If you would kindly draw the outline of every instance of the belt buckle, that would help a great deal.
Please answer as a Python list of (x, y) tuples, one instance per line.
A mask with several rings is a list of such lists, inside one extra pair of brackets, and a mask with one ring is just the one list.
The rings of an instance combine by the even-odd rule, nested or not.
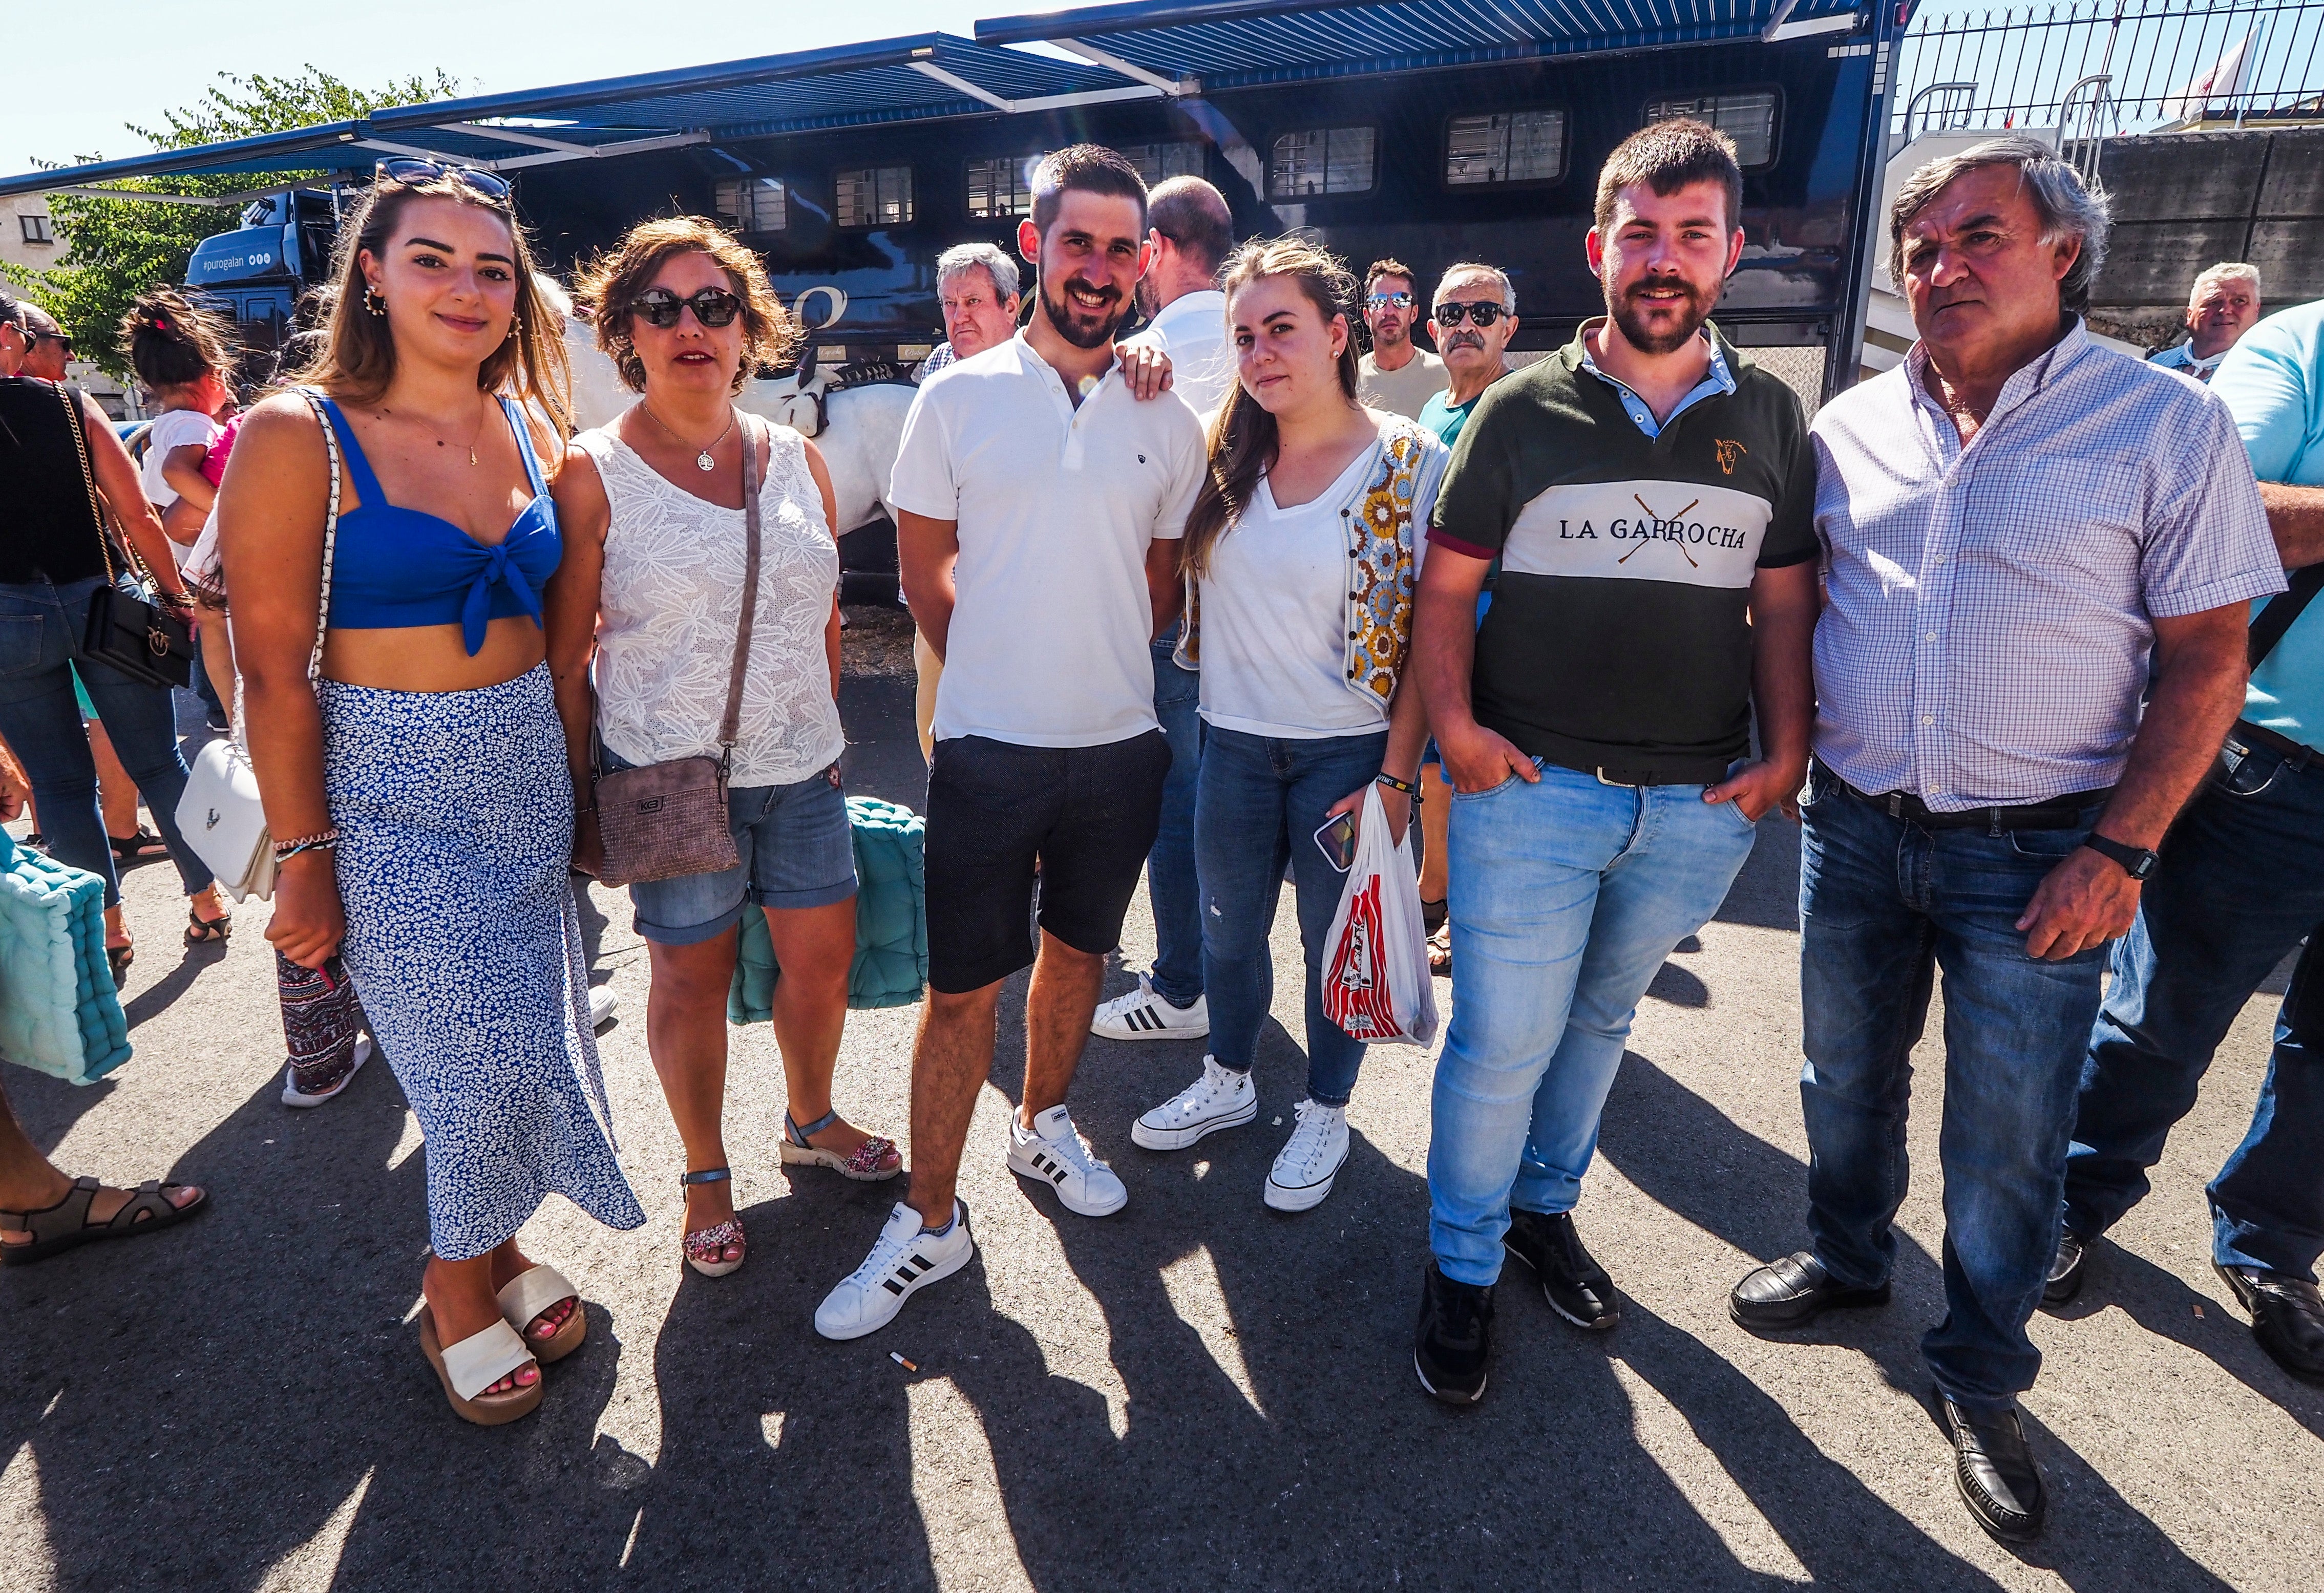
[(1602, 785), (1618, 788), (1635, 789), (1638, 787), (1636, 782), (1628, 782), (1608, 778), (1602, 766), (1597, 766), (1593, 771), (1599, 782)]
[(1901, 791), (1892, 791), (1885, 797), (1885, 808), (1887, 815), (1894, 819), (1900, 819), (1904, 818), (1903, 802), (1904, 798)]

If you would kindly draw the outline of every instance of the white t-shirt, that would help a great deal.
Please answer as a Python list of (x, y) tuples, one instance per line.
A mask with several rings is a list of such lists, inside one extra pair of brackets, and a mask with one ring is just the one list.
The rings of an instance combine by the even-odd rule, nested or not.
[(152, 420), (147, 433), (147, 451), (142, 463), (141, 482), (144, 496), (159, 511), (173, 505), (180, 495), (166, 480), (162, 473), (165, 458), (174, 449), (198, 444), (206, 447), (216, 439), (221, 428), (210, 417), (192, 409), (168, 410)]
[(1442, 359), (1428, 351), (1416, 347), (1411, 359), (1394, 371), (1383, 371), (1377, 365), (1373, 353), (1363, 354), (1359, 360), (1360, 396), (1363, 401), (1416, 420), (1429, 398), (1450, 388), (1449, 375)]
[(1129, 342), (1157, 345), (1173, 362), (1173, 389), (1207, 426), (1238, 378), (1235, 352), (1229, 341), (1225, 324), (1226, 299), (1222, 291), (1213, 290), (1182, 295), (1157, 312), (1150, 325)]
[(1149, 641), (1153, 620), (1144, 566), (1150, 540), (1179, 539), (1207, 464), (1201, 422), (1174, 392), (1139, 402), (1111, 369), (1075, 409), (1059, 375), (1019, 336), (945, 369), (921, 388), (906, 419), (889, 497), (898, 510), (958, 523), (955, 598), (932, 726), (937, 741), (973, 735), (1032, 747), (1104, 745), (1157, 729)]
[(1380, 452), (1377, 443), (1360, 455), (1314, 501), (1287, 510), (1276, 505), (1268, 478), (1262, 476), (1250, 509), (1214, 543), (1201, 586), (1201, 716), (1220, 728), (1275, 739), (1317, 739), (1380, 731), (1388, 723), (1386, 705), (1351, 690), (1346, 673), (1349, 534), (1341, 511)]

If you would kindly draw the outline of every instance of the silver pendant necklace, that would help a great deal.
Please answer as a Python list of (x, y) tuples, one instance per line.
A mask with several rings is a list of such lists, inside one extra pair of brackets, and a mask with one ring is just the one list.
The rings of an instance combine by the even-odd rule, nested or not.
[[(711, 443), (702, 447), (696, 455), (694, 462), (697, 469), (705, 473), (711, 473), (715, 468), (713, 452), (734, 428), (735, 412), (730, 405), (728, 425)], [(639, 406), (671, 439), (683, 445), (684, 439), (659, 418), (641, 399)]]

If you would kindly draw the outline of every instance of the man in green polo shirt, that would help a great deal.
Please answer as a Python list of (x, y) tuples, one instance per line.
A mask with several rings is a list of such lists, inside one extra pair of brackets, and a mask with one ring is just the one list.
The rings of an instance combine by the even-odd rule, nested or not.
[[(1617, 147), (1601, 171), (1588, 251), (1609, 308), (1561, 352), (1488, 386), (1462, 432), (1436, 507), (1417, 603), (1413, 664), (1455, 795), (1448, 843), (1456, 1002), (1433, 1095), (1431, 1251), (1414, 1352), (1424, 1387), (1454, 1404), (1481, 1396), (1491, 1340), (1492, 1294), (1506, 1249), (1529, 1265), (1558, 1314), (1587, 1330), (1612, 1327), (1620, 1311), (1609, 1277), (1583, 1248), (1571, 1219), (1637, 1002), (1671, 950), (1711, 918), (1748, 854), (1757, 820), (1801, 787), (1814, 705), (1810, 649), (1817, 603), (1813, 459), (1795, 395), (1723, 340), (1707, 318), (1742, 249), (1739, 172), (1731, 139), (1699, 123), (1674, 120), (1646, 127)], [(1475, 599), (1495, 558), (1501, 569), (1481, 627)]]

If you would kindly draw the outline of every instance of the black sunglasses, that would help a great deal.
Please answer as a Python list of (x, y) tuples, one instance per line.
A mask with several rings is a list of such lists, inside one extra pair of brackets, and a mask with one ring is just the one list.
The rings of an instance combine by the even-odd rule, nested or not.
[(1447, 327), (1461, 326), (1464, 318), (1480, 329), (1489, 328), (1508, 311), (1500, 304), (1489, 301), (1471, 302), (1450, 301), (1435, 307), (1432, 312), (1433, 318)]
[(630, 302), (631, 313), (642, 317), (654, 327), (667, 329), (678, 325), (683, 309), (691, 308), (697, 321), (706, 327), (722, 328), (732, 324), (743, 308), (741, 299), (729, 290), (707, 287), (683, 299), (668, 289), (653, 288), (644, 290)]
[(506, 201), (513, 191), (507, 181), (487, 171), (420, 158), (398, 157), (377, 161), (374, 170), (374, 181), (384, 180), (403, 184), (420, 184), (446, 177), (461, 182), (472, 189), (497, 202)]
[(74, 350), (74, 341), (69, 334), (53, 334), (30, 327), (20, 327), (29, 347), (36, 347), (43, 340), (58, 343), (70, 355)]

